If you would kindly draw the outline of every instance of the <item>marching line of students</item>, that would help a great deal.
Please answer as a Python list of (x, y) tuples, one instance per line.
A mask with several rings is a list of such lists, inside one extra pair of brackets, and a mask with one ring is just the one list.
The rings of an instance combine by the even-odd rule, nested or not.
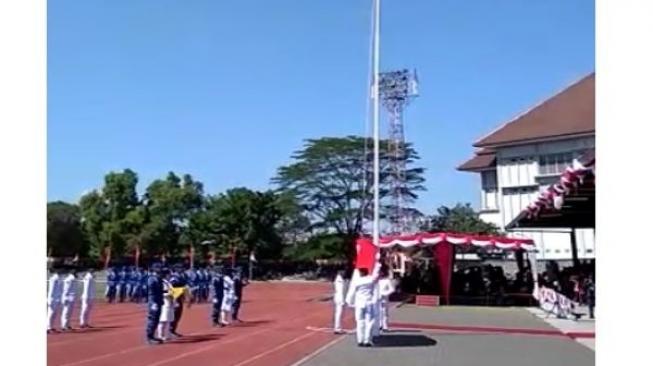
[[(195, 277), (190, 278), (189, 273), (197, 273), (191, 269), (184, 271), (181, 266), (174, 266), (171, 270), (155, 263), (148, 272), (133, 268), (132, 273), (138, 273), (138, 284), (128, 281), (120, 281), (131, 277), (125, 267), (120, 272), (110, 268), (107, 274), (107, 285), (106, 294), (108, 303), (121, 302), (129, 296), (134, 302), (140, 302), (141, 297), (147, 304), (145, 333), (147, 344), (161, 344), (169, 339), (182, 337), (177, 330), (183, 315), (184, 303), (190, 304), (211, 298), (211, 321), (213, 326), (226, 326), (233, 322), (240, 322), (239, 313), (244, 285), (248, 283), (243, 277), (241, 269), (222, 268), (202, 269), (202, 277), (211, 279), (206, 286)], [(76, 270), (54, 270), (48, 281), (47, 307), (48, 316), (47, 333), (57, 332), (55, 321), (58, 314), (61, 321), (61, 331), (72, 331), (71, 316), (77, 300), (77, 282), (81, 282), (80, 311), (79, 328), (90, 328), (90, 315), (96, 290), (93, 270), (89, 269), (79, 281)], [(137, 291), (138, 295), (131, 297), (131, 291)]]
[[(76, 303), (77, 275), (75, 270), (66, 271), (60, 270), (53, 273), (48, 280), (47, 309), (47, 333), (52, 333), (60, 331), (64, 332), (72, 330), (71, 321), (72, 314)], [(81, 294), (79, 298), (80, 304), (80, 317), (79, 322), (80, 328), (90, 328), (89, 320), (95, 294), (95, 280), (93, 270), (88, 269), (81, 280)], [(58, 314), (60, 317), (60, 328), (56, 330), (55, 321)]]

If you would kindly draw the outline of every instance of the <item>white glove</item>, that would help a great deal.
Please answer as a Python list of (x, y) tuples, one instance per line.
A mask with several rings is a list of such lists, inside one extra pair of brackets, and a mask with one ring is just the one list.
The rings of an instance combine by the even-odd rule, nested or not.
[(150, 307), (151, 310), (153, 311), (157, 311), (159, 307), (158, 306), (157, 304), (152, 304)]

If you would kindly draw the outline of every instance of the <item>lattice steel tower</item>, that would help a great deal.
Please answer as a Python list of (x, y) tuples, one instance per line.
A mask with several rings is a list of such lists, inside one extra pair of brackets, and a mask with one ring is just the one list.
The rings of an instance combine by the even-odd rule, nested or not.
[(406, 179), (406, 156), (403, 115), (405, 107), (418, 95), (417, 88), (418, 81), (416, 71), (403, 70), (379, 73), (379, 86), (380, 100), (388, 112), (389, 120), (389, 155), (390, 167), (392, 174), (390, 180), (392, 201), (390, 219), (392, 233), (396, 234), (405, 233), (410, 230), (411, 210), (407, 210), (406, 203), (407, 190)]

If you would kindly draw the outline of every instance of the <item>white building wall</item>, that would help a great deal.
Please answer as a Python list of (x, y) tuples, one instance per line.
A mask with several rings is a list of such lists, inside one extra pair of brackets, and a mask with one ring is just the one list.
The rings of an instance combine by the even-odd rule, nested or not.
[[(585, 137), (558, 141), (523, 145), (497, 149), (497, 165), (496, 169), (497, 183), (497, 195), (498, 210), (492, 210), (486, 202), (489, 198), (488, 192), (482, 186), (481, 193), (481, 219), (495, 224), (503, 230), (518, 214), (538, 197), (540, 190), (548, 188), (550, 184), (558, 179), (559, 175), (552, 175), (540, 174), (540, 157), (553, 154), (570, 153), (577, 153), (594, 147), (594, 137)], [(571, 260), (571, 240), (569, 230), (562, 229), (550, 230), (543, 229), (536, 231), (513, 232), (515, 236), (520, 236), (534, 239), (539, 251), (537, 259), (556, 260)], [(593, 259), (595, 255), (594, 233), (592, 229), (576, 230), (578, 253), (579, 259)]]

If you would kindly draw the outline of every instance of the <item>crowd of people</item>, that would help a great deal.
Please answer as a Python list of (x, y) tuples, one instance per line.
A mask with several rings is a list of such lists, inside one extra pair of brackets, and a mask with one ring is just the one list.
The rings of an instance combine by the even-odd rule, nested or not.
[[(248, 282), (242, 272), (242, 268), (204, 267), (196, 269), (185, 269), (180, 264), (169, 268), (156, 263), (147, 270), (132, 267), (112, 268), (107, 271), (107, 283), (105, 294), (108, 303), (118, 303), (128, 301), (147, 304), (146, 319), (146, 341), (150, 344), (159, 344), (164, 342), (170, 337), (177, 338), (183, 336), (176, 331), (183, 316), (184, 304), (210, 302), (212, 326), (225, 327), (232, 322), (240, 322), (239, 313), (243, 291)], [(90, 313), (96, 293), (96, 278), (92, 269), (85, 270), (80, 280), (78, 269), (53, 269), (48, 280), (48, 293), (47, 297), (48, 313), (47, 333), (72, 331), (70, 315), (78, 300), (81, 306), (79, 328), (90, 328)], [(54, 322), (59, 314), (61, 327), (57, 329)], [(81, 295), (77, 298), (77, 291), (81, 282)]]

